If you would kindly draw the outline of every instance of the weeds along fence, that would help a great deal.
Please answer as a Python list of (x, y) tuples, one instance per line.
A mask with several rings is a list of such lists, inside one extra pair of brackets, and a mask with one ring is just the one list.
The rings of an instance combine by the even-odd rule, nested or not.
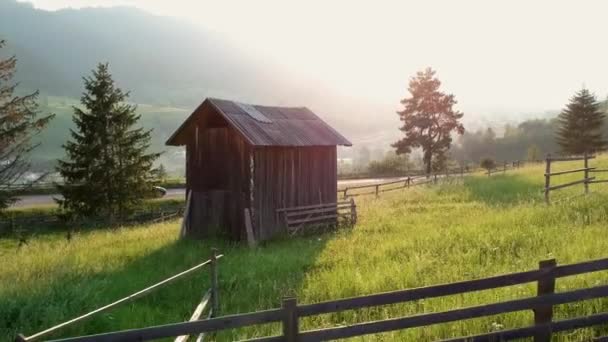
[[(584, 194), (589, 194), (589, 184), (598, 183), (603, 183), (608, 182), (608, 179), (600, 180), (596, 180), (596, 176), (590, 177), (590, 173), (597, 173), (608, 172), (608, 169), (599, 169), (589, 166), (589, 161), (596, 158), (592, 155), (585, 154), (582, 156), (576, 156), (555, 158), (548, 154), (545, 160), (546, 167), (544, 176), (545, 178), (544, 195), (545, 201), (548, 205), (550, 202), (550, 192), (556, 190), (562, 189), (576, 185), (583, 184), (584, 188)], [(557, 162), (570, 162), (573, 161), (583, 161), (583, 167), (581, 168), (562, 171), (556, 171), (552, 172), (552, 166)], [(582, 173), (582, 179), (556, 185), (552, 185), (551, 177), (561, 175), (572, 174), (574, 173)]]
[[(608, 259), (604, 259), (567, 265), (557, 265), (555, 259), (540, 261), (538, 269), (486, 278), (376, 294), (309, 304), (298, 304), (297, 298), (284, 298), (280, 308), (193, 321), (56, 340), (67, 342), (112, 341), (138, 341), (214, 332), (276, 322), (282, 323), (282, 335), (259, 337), (246, 341), (316, 341), (346, 338), (465, 320), (521, 311), (532, 310), (534, 315), (533, 325), (471, 336), (452, 338), (443, 341), (505, 341), (530, 337), (536, 342), (549, 342), (555, 333), (587, 327), (608, 324), (608, 312), (595, 313), (587, 316), (553, 320), (553, 307), (559, 305), (608, 296), (608, 284), (555, 293), (556, 280), (565, 277), (608, 270)], [(300, 331), (300, 322), (302, 318), (313, 316), (394, 304), (467, 293), (517, 285), (536, 282), (537, 286), (536, 296), (463, 308), (455, 308), (448, 311), (428, 313), (405, 317), (400, 317), (313, 330)], [(602, 341), (607, 337), (599, 337), (597, 341)]]
[(496, 173), (505, 173), (509, 170), (518, 169), (524, 166), (523, 162), (519, 160), (509, 162), (505, 161), (503, 162), (501, 167), (498, 167), (498, 166), (493, 169), (488, 169), (486, 173), (489, 176)]
[[(217, 249), (212, 249), (210, 259), (186, 270), (114, 302), (42, 331), (29, 336), (19, 334), (14, 341), (21, 342), (27, 342), (45, 340), (47, 336), (69, 326), (91, 318), (96, 315), (110, 310), (148, 294), (175, 281), (204, 268), (209, 266), (210, 287), (204, 293), (200, 302), (195, 308), (190, 318), (189, 322), (199, 321), (201, 319), (210, 319), (219, 315), (218, 266), (218, 260), (224, 256), (221, 254), (217, 254)], [(201, 332), (196, 334), (187, 332), (183, 332), (175, 335), (175, 342), (186, 342), (191, 335), (198, 335), (196, 341), (203, 341), (209, 332)], [(203, 317), (207, 311), (206, 318)]]

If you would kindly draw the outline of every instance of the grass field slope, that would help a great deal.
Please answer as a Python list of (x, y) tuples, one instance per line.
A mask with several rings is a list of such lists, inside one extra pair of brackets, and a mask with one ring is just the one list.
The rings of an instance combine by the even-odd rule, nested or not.
[[(454, 179), (435, 186), (421, 186), (385, 194), (376, 200), (373, 196), (357, 198), (360, 221), (353, 229), (318, 236), (272, 241), (252, 251), (243, 245), (216, 241), (181, 241), (177, 239), (179, 222), (122, 229), (81, 232), (69, 242), (60, 234), (39, 235), (19, 249), (15, 238), (0, 239), (0, 336), (12, 337), (17, 332), (30, 334), (122, 297), (206, 259), (211, 247), (218, 247), (226, 256), (220, 260), (221, 312), (227, 314), (279, 307), (283, 295), (296, 295), (301, 304), (385, 291), (432, 285), (537, 268), (540, 260), (555, 258), (561, 264), (607, 257), (608, 185), (593, 184), (589, 196), (581, 196), (583, 185), (555, 192), (552, 206), (544, 205), (542, 193), (544, 165), (538, 164), (490, 177), (479, 175), (459, 180)], [(139, 327), (187, 320), (208, 283), (208, 275), (203, 272), (177, 282), (155, 293), (63, 331), (54, 337)], [(449, 309), (535, 295), (534, 284), (501, 289), (316, 317), (305, 320), (302, 329), (319, 328)], [(522, 312), (364, 337), (359, 340), (391, 340), (424, 341), (472, 334), (527, 325), (532, 322), (532, 312)], [(555, 319), (608, 311), (608, 300), (593, 300), (556, 307)], [(557, 280), (557, 290), (608, 283), (606, 272)], [(280, 325), (268, 325), (221, 334), (217, 340), (239, 339), (280, 332)], [(577, 341), (596, 335), (588, 329), (558, 335), (558, 340)], [(558, 163), (553, 170), (580, 168), (580, 163)], [(556, 184), (576, 179), (582, 175), (569, 175), (551, 180)], [(608, 167), (608, 157), (592, 161), (592, 166)]]

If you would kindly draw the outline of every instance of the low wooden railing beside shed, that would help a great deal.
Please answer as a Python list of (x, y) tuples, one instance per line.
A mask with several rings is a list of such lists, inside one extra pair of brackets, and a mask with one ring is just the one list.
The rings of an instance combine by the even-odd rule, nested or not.
[(356, 224), (357, 218), (356, 205), (352, 197), (350, 201), (341, 201), (334, 203), (329, 203), (303, 206), (282, 208), (276, 210), (278, 217), (282, 219), (289, 233), (293, 235), (300, 231), (302, 227), (309, 226), (334, 225), (338, 226), (342, 225), (349, 226)]

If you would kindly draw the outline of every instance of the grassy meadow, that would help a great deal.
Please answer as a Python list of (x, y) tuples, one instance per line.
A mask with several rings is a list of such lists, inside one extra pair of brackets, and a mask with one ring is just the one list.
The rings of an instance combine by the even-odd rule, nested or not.
[[(583, 185), (554, 192), (552, 206), (544, 205), (542, 192), (544, 163), (491, 176), (476, 175), (460, 180), (452, 179), (433, 186), (420, 186), (383, 194), (378, 200), (371, 196), (358, 197), (359, 223), (352, 229), (322, 235), (272, 241), (252, 251), (243, 245), (219, 241), (177, 240), (179, 222), (106, 230), (82, 230), (69, 243), (62, 234), (44, 234), (18, 249), (17, 240), (9, 237), (0, 240), (0, 336), (11, 340), (17, 331), (28, 335), (120, 298), (205, 260), (211, 247), (218, 247), (225, 256), (220, 262), (220, 300), (222, 314), (229, 314), (278, 307), (283, 296), (296, 295), (300, 304), (469, 279), (537, 268), (540, 260), (555, 258), (561, 264), (607, 257), (608, 184), (592, 184), (590, 196), (581, 196)], [(61, 331), (56, 337), (140, 327), (186, 320), (208, 285), (208, 272), (202, 271), (131, 303)], [(312, 329), (444, 310), (535, 295), (535, 283), (499, 289), (314, 317), (304, 320), (301, 329)], [(381, 340), (424, 341), (479, 333), (531, 324), (533, 315), (528, 311), (362, 337), (354, 340)], [(592, 300), (556, 307), (556, 319), (608, 311), (608, 300)], [(608, 283), (606, 271), (592, 274), (558, 279), (557, 291)], [(272, 324), (219, 334), (217, 340), (239, 339), (280, 333), (280, 326)], [(598, 331), (578, 330), (556, 336), (559, 341), (580, 341), (596, 335)], [(556, 163), (554, 171), (582, 167), (582, 162)], [(581, 174), (556, 177), (554, 184), (579, 179)], [(608, 158), (603, 157), (591, 162), (591, 166), (608, 167)]]

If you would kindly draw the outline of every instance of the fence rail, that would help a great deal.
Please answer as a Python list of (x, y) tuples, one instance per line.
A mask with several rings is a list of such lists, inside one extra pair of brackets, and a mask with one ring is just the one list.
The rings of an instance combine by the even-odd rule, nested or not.
[[(608, 179), (604, 180), (596, 180), (595, 176), (591, 177), (589, 173), (595, 173), (608, 172), (608, 169), (599, 169), (589, 166), (589, 160), (595, 159), (595, 156), (584, 153), (583, 156), (575, 156), (554, 158), (549, 153), (545, 160), (546, 167), (544, 175), (545, 179), (544, 192), (545, 203), (550, 204), (550, 192), (580, 184), (584, 184), (584, 194), (589, 194), (589, 184), (608, 182)], [(552, 165), (556, 162), (563, 162), (566, 161), (583, 161), (583, 168), (551, 172)], [(561, 175), (572, 174), (575, 173), (583, 173), (583, 177), (582, 179), (556, 185), (552, 185), (551, 177)]]
[[(382, 293), (310, 304), (298, 305), (296, 298), (284, 298), (281, 308), (256, 312), (218, 317), (204, 320), (179, 323), (57, 340), (78, 342), (91, 341), (139, 341), (171, 337), (187, 334), (209, 333), (224, 330), (276, 322), (282, 323), (282, 335), (255, 338), (247, 341), (316, 341), (352, 337), (424, 326), (526, 310), (534, 310), (534, 324), (530, 326), (465, 337), (453, 338), (445, 341), (482, 341), (497, 340), (504, 341), (526, 337), (534, 337), (535, 342), (550, 342), (553, 333), (608, 323), (608, 313), (598, 313), (587, 316), (553, 321), (553, 306), (568, 303), (604, 297), (608, 297), (608, 285), (603, 285), (555, 293), (556, 279), (569, 276), (608, 270), (608, 259), (597, 260), (558, 266), (555, 259), (540, 261), (538, 269), (479, 279), (412, 289)], [(299, 330), (299, 321), (303, 317), (412, 301), (491, 289), (527, 283), (537, 282), (537, 296), (450, 310), (369, 322), (356, 323), (351, 325), (304, 331)]]
[(502, 168), (495, 167), (494, 169), (488, 169), (486, 172), (487, 175), (490, 176), (493, 174), (498, 173), (506, 173), (506, 171), (514, 169), (517, 169), (523, 166), (523, 162), (519, 160), (515, 160), (510, 162), (506, 161), (503, 162)]
[[(414, 186), (437, 182), (441, 178), (446, 178), (458, 176), (462, 177), (466, 174), (474, 172), (473, 170), (464, 167), (459, 169), (446, 170), (445, 173), (440, 174), (436, 173), (432, 174), (426, 181), (416, 181), (425, 178), (425, 176), (411, 176), (403, 177), (400, 179), (386, 182), (351, 186), (345, 187), (341, 189), (338, 189), (338, 193), (341, 194), (343, 199), (366, 195), (374, 195), (378, 197), (380, 193), (394, 191)], [(347, 193), (356, 190), (360, 190), (363, 189), (369, 189), (370, 191), (354, 193)], [(382, 188), (388, 186), (400, 184), (402, 186), (395, 186), (387, 188)]]
[[(20, 333), (15, 340), (18, 342), (27, 342), (36, 341), (48, 335), (61, 329), (90, 318), (100, 313), (108, 311), (133, 300), (148, 294), (162, 287), (186, 276), (209, 265), (210, 269), (210, 281), (211, 285), (209, 289), (201, 302), (194, 311), (192, 318), (196, 315), (200, 316), (208, 306), (207, 303), (211, 301), (211, 306), (209, 314), (210, 317), (216, 316), (219, 311), (218, 273), (217, 260), (223, 257), (222, 253), (218, 255), (216, 249), (212, 249), (212, 251), (210, 259), (186, 270), (163, 280), (159, 282), (109, 304), (91, 311), (87, 313), (34, 334), (27, 337)], [(185, 341), (190, 333), (184, 332), (179, 335), (176, 341)]]

